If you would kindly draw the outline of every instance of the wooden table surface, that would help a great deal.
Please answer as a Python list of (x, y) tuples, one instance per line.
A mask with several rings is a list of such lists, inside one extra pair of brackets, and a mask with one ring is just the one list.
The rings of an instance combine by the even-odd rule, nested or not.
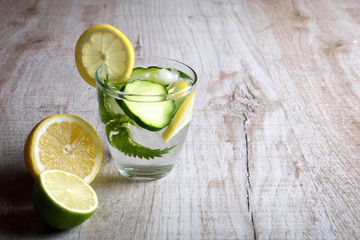
[[(92, 1), (0, 0), (0, 72), (0, 132), (0, 239), (257, 239), (360, 239), (360, 1), (356, 0), (283, 0), (220, 0)], [(166, 177), (158, 181), (142, 183), (128, 181), (117, 172), (105, 142), (105, 135), (97, 112), (96, 91), (81, 79), (74, 62), (74, 50), (77, 39), (86, 28), (99, 23), (107, 23), (119, 28), (133, 44), (136, 54), (167, 57), (182, 61), (193, 67), (198, 74), (199, 82), (192, 124), (176, 168)], [(99, 208), (91, 218), (80, 226), (67, 231), (58, 231), (47, 226), (36, 216), (31, 203), (33, 181), (26, 170), (23, 158), (23, 148), (27, 136), (35, 124), (44, 118), (57, 113), (75, 114), (88, 122), (97, 130), (104, 147), (104, 159), (100, 170), (92, 185), (99, 197)]]

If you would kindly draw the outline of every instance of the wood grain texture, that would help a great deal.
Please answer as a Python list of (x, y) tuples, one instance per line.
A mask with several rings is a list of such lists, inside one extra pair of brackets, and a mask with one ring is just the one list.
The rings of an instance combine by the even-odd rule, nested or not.
[[(0, 239), (360, 239), (360, 82), (360, 2), (355, 0), (281, 1), (250, 0), (120, 1), (70, 0), (60, 1), (32, 0), (28, 1), (0, 1), (0, 11), (2, 18), (0, 25), (0, 111)], [(131, 41), (137, 55), (152, 55), (172, 58), (185, 62), (197, 71), (199, 80), (194, 113), (187, 140), (177, 165), (170, 175), (158, 181), (143, 183), (131, 182), (120, 176), (116, 169), (105, 144), (105, 135), (98, 116), (95, 90), (84, 82), (78, 74), (74, 61), (74, 47), (78, 38), (85, 29), (99, 23), (108, 23), (120, 29)], [(22, 156), (25, 140), (34, 125), (45, 117), (57, 113), (68, 113), (76, 115), (88, 121), (98, 133), (104, 146), (104, 159), (99, 173), (92, 185), (99, 196), (99, 208), (91, 218), (79, 227), (66, 231), (58, 231), (44, 225), (34, 212), (31, 202), (33, 181), (26, 171)]]

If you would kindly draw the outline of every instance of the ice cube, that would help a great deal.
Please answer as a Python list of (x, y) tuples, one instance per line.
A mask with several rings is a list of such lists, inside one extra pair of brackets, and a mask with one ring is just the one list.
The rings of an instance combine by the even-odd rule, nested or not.
[(169, 69), (171, 70), (165, 69), (164, 68), (158, 70), (155, 75), (155, 79), (169, 85), (180, 80), (180, 76), (179, 72), (175, 69)]

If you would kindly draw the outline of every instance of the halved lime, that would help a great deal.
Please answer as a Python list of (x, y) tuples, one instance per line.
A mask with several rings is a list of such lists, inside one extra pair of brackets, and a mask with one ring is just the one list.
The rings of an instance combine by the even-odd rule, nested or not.
[(60, 229), (69, 229), (81, 224), (86, 220), (94, 213), (98, 206), (98, 199), (94, 190), (81, 178), (73, 174), (59, 170), (45, 170), (40, 174), (35, 183), (33, 193), (33, 202), (34, 208), (37, 213), (44, 222), (53, 227)]

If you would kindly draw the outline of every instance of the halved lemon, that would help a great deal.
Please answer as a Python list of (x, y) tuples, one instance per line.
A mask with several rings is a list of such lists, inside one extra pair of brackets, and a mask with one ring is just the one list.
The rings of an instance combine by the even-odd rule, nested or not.
[[(192, 116), (194, 101), (195, 90), (188, 95), (186, 96), (186, 92), (183, 93), (181, 92), (175, 95), (175, 101), (177, 106), (176, 108), (177, 112), (164, 132), (163, 131), (162, 137), (165, 142), (169, 141), (172, 137), (176, 135), (184, 126), (190, 122)], [(185, 81), (176, 82), (169, 87), (170, 91), (168, 92), (175, 92), (180, 91), (188, 87), (188, 83)]]
[(95, 72), (104, 64), (107, 69), (110, 81), (115, 82), (119, 82), (127, 80), (131, 74), (134, 63), (134, 50), (128, 38), (120, 31), (115, 27), (105, 24), (101, 24), (90, 27), (80, 37), (76, 45), (75, 52), (75, 58), (77, 69), (84, 80), (89, 84), (95, 87), (96, 86), (95, 77)]
[(60, 229), (68, 229), (77, 226), (85, 221), (94, 213), (98, 206), (98, 199), (94, 190), (84, 180), (73, 174), (59, 170), (45, 170), (40, 174), (35, 183), (33, 190), (33, 204), (36, 212), (42, 220), (51, 226)]
[(27, 139), (24, 150), (24, 158), (27, 169), (31, 176), (35, 179), (43, 170), (50, 169), (58, 169), (72, 173), (80, 177), (89, 183), (94, 179), (99, 170), (103, 155), (101, 144), (97, 134), (93, 128), (85, 121), (77, 116), (66, 114), (57, 114), (43, 120), (34, 127)]

